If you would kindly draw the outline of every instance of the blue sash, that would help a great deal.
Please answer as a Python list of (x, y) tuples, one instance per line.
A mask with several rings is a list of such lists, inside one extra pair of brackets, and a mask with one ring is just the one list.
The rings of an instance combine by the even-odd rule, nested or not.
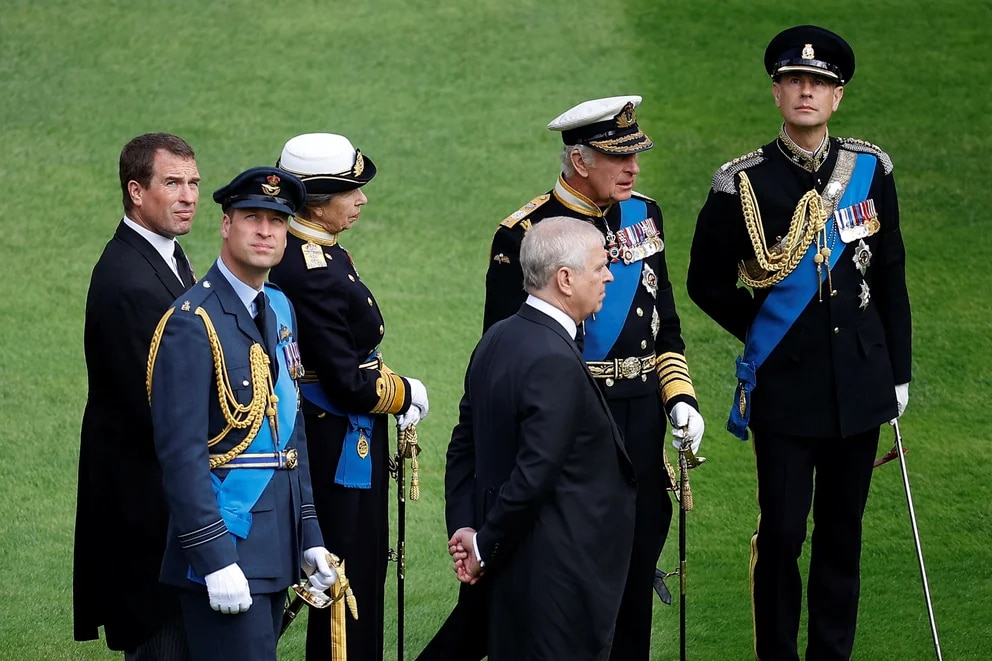
[[(306, 400), (333, 415), (349, 419), (349, 426), (344, 438), (341, 452), (334, 479), (336, 483), (348, 488), (371, 489), (371, 473), (372, 469), (371, 450), (363, 459), (359, 454), (359, 442), (363, 437), (370, 448), (375, 416), (370, 413), (348, 413), (333, 404), (319, 383), (309, 383), (301, 386), (301, 393)], [(364, 362), (375, 359), (379, 353), (375, 349)]]
[[(610, 265), (614, 280), (606, 285), (606, 295), (602, 309), (592, 318), (586, 320), (583, 356), (587, 361), (602, 361), (612, 348), (621, 332), (629, 312), (640, 279), (642, 267), (641, 262), (636, 261), (626, 265), (622, 260)], [(633, 197), (620, 203), (621, 215), (620, 229), (633, 225), (648, 218), (646, 203), (642, 200)]]
[[(250, 531), (252, 523), (251, 510), (261, 496), (272, 477), (275, 469), (253, 469), (231, 470), (223, 480), (211, 471), (211, 482), (217, 501), (221, 518), (228, 530), (235, 538), (246, 539)], [(274, 391), (279, 400), (276, 405), (277, 437), (273, 438), (272, 428), (267, 419), (263, 421), (254, 439), (244, 453), (268, 453), (285, 450), (294, 433), (298, 398), (295, 383), (290, 373), (282, 347), (293, 341), (292, 334), (278, 342), (275, 353), (279, 366), (279, 376), (274, 386)], [(265, 291), (269, 301), (270, 308), (275, 314), (277, 328), (284, 326), (292, 329), (292, 317), (288, 300), (281, 291), (266, 287)], [(195, 574), (190, 566), (187, 577), (202, 584), (203, 579)], [(253, 388), (261, 385), (253, 383)]]
[[(814, 241), (795, 269), (778, 284), (774, 286), (759, 310), (747, 334), (743, 356), (736, 359), (736, 376), (739, 381), (727, 425), (727, 430), (745, 442), (748, 438), (747, 428), (751, 412), (751, 393), (756, 383), (756, 372), (783, 338), (818, 290), (827, 273), (821, 273), (818, 278), (813, 258), (818, 251)], [(853, 172), (837, 208), (842, 208), (864, 201), (867, 197), (874, 174), (877, 158), (870, 154), (858, 154)], [(836, 264), (846, 248), (846, 244), (842, 243), (840, 249), (831, 251), (829, 261), (830, 269)], [(831, 217), (826, 222), (835, 222)]]

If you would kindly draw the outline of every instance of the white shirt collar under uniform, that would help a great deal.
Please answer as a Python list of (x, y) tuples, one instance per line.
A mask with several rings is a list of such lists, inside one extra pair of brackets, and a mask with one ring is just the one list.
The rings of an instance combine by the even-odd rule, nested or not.
[(122, 222), (137, 233), (143, 238), (159, 253), (175, 275), (182, 282), (175, 260), (174, 253), (176, 240), (168, 238), (151, 231), (132, 220), (125, 215)]
[(224, 263), (222, 259), (218, 258), (216, 262), (218, 269), (231, 284), (235, 292), (253, 318), (254, 318), (257, 312), (254, 300), (261, 290), (257, 290), (237, 278)]
[(577, 327), (573, 319), (560, 309), (549, 303), (533, 295), (529, 295), (524, 303), (549, 316), (559, 323), (566, 331), (570, 337), (574, 339), (577, 331)]

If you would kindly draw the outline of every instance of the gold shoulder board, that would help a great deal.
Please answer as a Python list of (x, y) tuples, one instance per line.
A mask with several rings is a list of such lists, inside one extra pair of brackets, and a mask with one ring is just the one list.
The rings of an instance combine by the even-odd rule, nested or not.
[(512, 228), (536, 209), (545, 203), (550, 199), (550, 194), (545, 193), (535, 198), (505, 218), (499, 225), (503, 227)]

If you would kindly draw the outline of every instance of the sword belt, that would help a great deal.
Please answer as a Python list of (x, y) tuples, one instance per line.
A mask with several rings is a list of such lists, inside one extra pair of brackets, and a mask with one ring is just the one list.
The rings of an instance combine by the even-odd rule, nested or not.
[(587, 365), (594, 379), (636, 379), (643, 375), (650, 374), (654, 369), (657, 361), (655, 353), (639, 357), (618, 358), (608, 361), (587, 361)]
[[(219, 467), (226, 469), (263, 469), (292, 470), (298, 467), (298, 456), (295, 447), (284, 451), (261, 453), (242, 453)], [(221, 455), (210, 454), (210, 458)]]

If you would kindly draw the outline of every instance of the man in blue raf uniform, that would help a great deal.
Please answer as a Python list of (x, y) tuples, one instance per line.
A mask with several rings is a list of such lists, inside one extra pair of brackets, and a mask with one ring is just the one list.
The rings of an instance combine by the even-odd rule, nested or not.
[(746, 441), (748, 425), (754, 433), (760, 516), (752, 546), (752, 588), (756, 657), (763, 659), (798, 659), (797, 640), (802, 604), (802, 582), (798, 566), (811, 504), (814, 523), (808, 579), (808, 640), (805, 659), (849, 659), (853, 648), (860, 586), (861, 528), (881, 424), (901, 415), (907, 402), (911, 357), (911, 320), (904, 268), (905, 259), (891, 159), (879, 148), (861, 140), (830, 137), (826, 123), (839, 106), (856, 67), (853, 51), (840, 36), (816, 26), (797, 26), (778, 34), (765, 50), (765, 67), (772, 80), (772, 94), (784, 120), (776, 140), (719, 168), (697, 222), (687, 283), (689, 295), (709, 316), (746, 345), (737, 365), (738, 386), (727, 428)]
[[(605, 237), (614, 281), (607, 285), (604, 308), (585, 323), (579, 338), (584, 340), (583, 355), (616, 420), (635, 471), (638, 485), (634, 545), (614, 639), (611, 659), (636, 660), (649, 658), (655, 567), (669, 529), (673, 506), (667, 492), (671, 484), (664, 456), (665, 417), (671, 420), (676, 448), (686, 439), (697, 452), (704, 428), (684, 354), (685, 349), (666, 264), (662, 215), (657, 202), (633, 191), (639, 168), (639, 154), (654, 146), (638, 125), (635, 110), (642, 97), (624, 96), (587, 101), (563, 113), (547, 127), (562, 134), (561, 173), (552, 191), (538, 196), (502, 221), (494, 236), (486, 282), (484, 329), (516, 313), (526, 298), (519, 259), (521, 241), (531, 226), (554, 215), (582, 219), (599, 229)], [(459, 606), (421, 658), (478, 658), (479, 634), (457, 634), (474, 629), (479, 617), (460, 615), (484, 582), (462, 589)], [(448, 519), (449, 534), (463, 526), (477, 527), (481, 522)], [(446, 473), (446, 491), (467, 476)]]
[(337, 576), (328, 563), (312, 501), (307, 452), (296, 381), (303, 373), (295, 340), (295, 312), (280, 290), (263, 282), (269, 269), (283, 257), (289, 215), (301, 206), (305, 194), (301, 181), (276, 168), (255, 168), (243, 173), (213, 195), (224, 211), (221, 227), (223, 241), (220, 258), (201, 280), (166, 312), (155, 332), (149, 357), (148, 384), (156, 449), (170, 512), (169, 534), (161, 572), (162, 582), (180, 588), (180, 602), (193, 659), (274, 660), (286, 589), (300, 576), (301, 563), (316, 587), (330, 588)]

